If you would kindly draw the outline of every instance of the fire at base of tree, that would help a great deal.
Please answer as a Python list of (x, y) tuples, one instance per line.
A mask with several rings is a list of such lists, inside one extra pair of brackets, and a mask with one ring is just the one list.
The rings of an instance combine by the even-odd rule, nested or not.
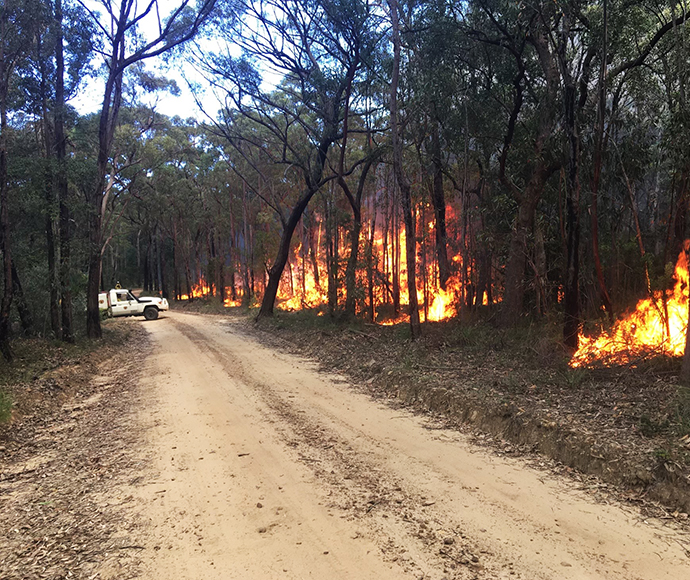
[[(406, 308), (409, 303), (405, 249), (405, 232), (386, 227), (381, 211), (369, 209), (362, 214), (366, 228), (359, 236), (359, 262), (356, 269), (356, 314), (382, 324), (393, 324), (407, 321)], [(325, 233), (326, 221), (322, 215), (314, 212), (311, 219), (313, 231), (302, 225), (303, 237), (294, 242), (278, 291), (277, 307), (286, 311), (309, 309), (326, 310), (329, 306), (329, 287), (336, 285), (334, 310), (342, 310), (346, 300), (346, 269), (351, 253), (345, 228), (340, 228), (338, 235), (329, 241)], [(445, 282), (445, 288), (440, 287), (439, 269), (434, 246), (435, 222), (424, 217), (434, 209), (419, 203), (416, 209), (418, 230), (417, 297), (423, 321), (436, 322), (456, 317), (461, 309), (500, 303), (493, 287), (485, 283), (481, 292), (477, 292), (478, 267), (468, 252), (460, 252), (450, 258), (452, 274)], [(252, 295), (260, 302), (266, 282), (263, 278), (255, 279), (253, 288), (244, 287), (241, 262), (229, 268), (226, 260), (225, 269), (235, 272), (221, 292), (201, 274), (188, 293), (179, 294), (178, 301), (224, 295), (225, 307), (236, 307), (249, 302), (247, 298)], [(391, 202), (382, 189), (370, 204), (394, 213), (396, 207), (385, 207)], [(446, 209), (448, 230), (452, 232), (459, 226), (453, 204), (449, 203)], [(451, 249), (463, 245), (463, 241), (452, 239)], [(329, 250), (337, 259), (329, 259)]]
[[(675, 356), (682, 351), (684, 302), (666, 292), (665, 268), (687, 238), (690, 177), (688, 106), (688, 9), (674, 0), (662, 10), (643, 3), (625, 4), (626, 22), (608, 17), (624, 8), (612, 0), (559, 5), (544, 2), (517, 7), (514, 2), (400, 3), (241, 0), (162, 3), (8, 0), (0, 4), (0, 352), (11, 360), (11, 338), (37, 333), (70, 342), (80, 334), (101, 337), (98, 292), (116, 281), (176, 300), (211, 295), (227, 305), (260, 305), (259, 317), (271, 316), (274, 306), (288, 310), (316, 308), (329, 315), (384, 324), (407, 321), (414, 340), (422, 334), (419, 323), (480, 319), (502, 329), (558, 316), (563, 326), (562, 346), (576, 352), (572, 365), (632, 363), (647, 352)], [(156, 65), (163, 54), (196, 77), (195, 102), (208, 110), (175, 110), (198, 118), (167, 117), (157, 109), (156, 92), (178, 93), (177, 83), (161, 75)], [(100, 109), (87, 114), (71, 107), (88, 77), (98, 89)], [(612, 326), (598, 338), (578, 336), (578, 330), (600, 316), (602, 306)], [(649, 293), (633, 315), (613, 326), (623, 306)], [(214, 103), (198, 94), (198, 86), (213, 87)]]
[(689, 312), (688, 295), (689, 288), (688, 255), (690, 248), (690, 240), (686, 240), (683, 250), (678, 257), (674, 272), (675, 284), (672, 289), (665, 291), (654, 291), (650, 297), (639, 301), (634, 310), (616, 322), (611, 330), (603, 331), (597, 336), (580, 336), (578, 349), (570, 363), (572, 367), (596, 365), (610, 366), (634, 364), (652, 356), (665, 355), (675, 357), (683, 356), (685, 351)]

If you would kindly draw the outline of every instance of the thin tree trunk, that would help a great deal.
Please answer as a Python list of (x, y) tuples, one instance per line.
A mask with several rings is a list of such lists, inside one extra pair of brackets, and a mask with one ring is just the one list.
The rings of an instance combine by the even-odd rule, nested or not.
[(346, 281), (346, 294), (345, 317), (354, 317), (356, 314), (356, 303), (355, 299), (356, 289), (356, 271), (359, 258), (359, 244), (362, 225), (361, 202), (368, 174), (371, 167), (378, 155), (373, 155), (364, 163), (359, 177), (357, 191), (353, 196), (347, 184), (341, 174), (339, 182), (349, 201), (353, 212), (353, 224), (350, 234), (350, 247), (351, 249), (347, 264), (345, 277)]
[(9, 224), (9, 191), (7, 177), (7, 114), (9, 83), (10, 72), (7, 66), (4, 46), (6, 38), (6, 26), (8, 15), (4, 4), (0, 8), (0, 240), (2, 244), (4, 292), (0, 306), (0, 351), (9, 363), (13, 357), (10, 345), (10, 309), (13, 297), (12, 270), (12, 263)]
[(376, 219), (377, 207), (375, 201), (372, 203), (373, 209), (373, 214), (371, 224), (371, 228), (368, 243), (366, 256), (367, 262), (367, 270), (369, 306), (369, 316), (370, 322), (375, 323), (376, 319), (375, 290), (374, 292), (374, 266), (373, 262), (374, 254), (374, 246), (376, 226)]
[(564, 298), (564, 326), (563, 333), (565, 346), (576, 351), (579, 341), (580, 319), (579, 276), (580, 198), (579, 165), (579, 141), (576, 116), (576, 101), (575, 86), (570, 80), (569, 75), (564, 74), (565, 85), (564, 90), (565, 125), (568, 142), (567, 194), (566, 203), (567, 229), (567, 265)]
[(406, 236), (407, 281), (411, 338), (416, 341), (421, 335), (421, 329), (416, 288), (416, 231), (412, 205), (411, 188), (403, 169), (402, 146), (402, 134), (398, 111), (398, 90), (400, 71), (401, 43), (397, 0), (388, 0), (391, 13), (393, 52), (393, 67), (390, 91), (390, 118), (393, 152), (393, 165), (395, 177), (402, 196), (402, 205)]
[(56, 58), (55, 111), (55, 141), (57, 166), (56, 179), (56, 185), (59, 210), (60, 266), (60, 292), (62, 340), (69, 343), (74, 342), (73, 316), (71, 278), (71, 235), (72, 231), (69, 204), (69, 188), (67, 176), (67, 166), (65, 124), (64, 65), (63, 42), (63, 23), (62, 0), (55, 0), (55, 17), (57, 32), (55, 52)]
[(46, 247), (48, 267), (49, 303), (49, 316), (53, 335), (56, 339), (60, 339), (62, 335), (60, 321), (59, 292), (59, 283), (57, 259), (57, 250), (55, 238), (56, 226), (55, 181), (54, 183), (53, 166), (55, 144), (49, 116), (48, 105), (47, 73), (44, 59), (41, 58), (41, 45), (39, 41), (37, 48), (40, 72), (40, 80), (42, 123), (42, 132), (45, 161), (44, 174), (45, 220)]
[(443, 170), (441, 153), (440, 130), (438, 122), (432, 133), (432, 155), (433, 171), (432, 204), (434, 209), (435, 223), (435, 243), (436, 255), (438, 266), (438, 279), (440, 288), (445, 290), (447, 282), (450, 276), (450, 268), (447, 251), (446, 207), (443, 178)]
[(598, 85), (598, 96), (597, 123), (595, 137), (595, 145), (593, 159), (593, 173), (591, 185), (591, 203), (590, 208), (592, 244), (593, 257), (599, 289), (600, 298), (611, 323), (614, 323), (614, 312), (606, 284), (600, 257), (599, 246), (598, 211), (598, 201), (603, 159), (603, 151), (606, 101), (606, 82), (608, 34), (608, 23), (607, 0), (603, 0), (603, 32), (601, 58)]

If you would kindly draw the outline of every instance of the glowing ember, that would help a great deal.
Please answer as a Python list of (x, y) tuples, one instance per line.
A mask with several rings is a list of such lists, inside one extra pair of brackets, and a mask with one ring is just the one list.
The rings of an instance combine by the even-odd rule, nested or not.
[(578, 349), (570, 363), (573, 368), (590, 364), (596, 361), (607, 366), (628, 363), (651, 353), (673, 356), (682, 356), (685, 349), (686, 334), (688, 322), (688, 266), (687, 253), (690, 246), (690, 241), (686, 241), (684, 250), (680, 253), (675, 269), (675, 287), (665, 293), (655, 292), (653, 298), (642, 299), (630, 315), (616, 323), (612, 330), (593, 338), (580, 336)]

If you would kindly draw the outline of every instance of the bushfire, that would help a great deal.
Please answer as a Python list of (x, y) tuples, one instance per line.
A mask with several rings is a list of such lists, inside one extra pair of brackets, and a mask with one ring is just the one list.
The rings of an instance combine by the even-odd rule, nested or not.
[(580, 336), (578, 349), (570, 363), (572, 367), (586, 366), (595, 363), (606, 366), (625, 364), (631, 364), (651, 354), (682, 356), (684, 352), (688, 320), (688, 264), (687, 253), (690, 245), (690, 241), (686, 241), (684, 250), (680, 253), (675, 268), (675, 284), (673, 290), (655, 292), (652, 297), (640, 301), (633, 312), (617, 322), (611, 330), (594, 337)]
[[(360, 239), (360, 251), (356, 279), (360, 308), (365, 303), (377, 322), (383, 324), (393, 324), (407, 320), (406, 308), (409, 303), (405, 249), (405, 232), (400, 227), (396, 231), (383, 225), (383, 215), (364, 224)], [(320, 223), (317, 234), (311, 244), (308, 239), (297, 240), (292, 250), (278, 290), (276, 307), (285, 310), (296, 310), (325, 307), (328, 303), (328, 264), (335, 264), (338, 291), (337, 300), (342, 305), (345, 300), (345, 270), (349, 255), (349, 244), (343, 228), (334, 250), (321, 243), (322, 233)], [(418, 225), (419, 234), (417, 273), (417, 296), (422, 321), (441, 321), (456, 316), (461, 304), (468, 299), (462, 280), (463, 259), (460, 253), (449, 257), (455, 274), (446, 281), (445, 288), (440, 287), (437, 263), (434, 256), (434, 222), (420, 219)], [(191, 288), (191, 292), (180, 296), (181, 301), (215, 295), (215, 289), (202, 278)], [(225, 307), (240, 306), (242, 299), (231, 300), (231, 288), (227, 288), (224, 303)], [(472, 275), (471, 264), (463, 274), (467, 281)], [(262, 289), (260, 280), (254, 293), (260, 298)], [(236, 289), (242, 294), (242, 281), (236, 280)], [(399, 312), (396, 316), (390, 305), (399, 304)], [(481, 300), (484, 305), (488, 304), (488, 298), (485, 294)], [(453, 210), (448, 207), (449, 219), (453, 219)], [(371, 292), (364, 291), (368, 286)]]
[[(684, 354), (688, 321), (688, 255), (690, 240), (678, 257), (675, 269), (675, 284), (672, 290), (654, 292), (652, 296), (638, 302), (634, 310), (615, 324), (610, 330), (601, 332), (596, 336), (580, 336), (578, 349), (570, 361), (572, 368), (595, 364), (609, 366), (634, 363), (650, 355), (680, 356)], [(337, 263), (338, 291), (337, 299), (341, 304), (345, 299), (345, 267), (348, 257), (346, 239), (340, 239), (340, 256), (325, 256), (326, 252), (318, 242), (311, 247), (302, 243), (295, 244), (280, 284), (276, 304), (277, 309), (296, 310), (325, 307), (328, 303), (328, 258)], [(362, 249), (369, 245), (372, 256), (369, 263), (375, 265), (377, 283), (372, 286), (368, 300), (373, 302), (374, 319), (380, 324), (389, 325), (408, 320), (405, 310), (408, 303), (407, 270), (405, 255), (405, 232), (400, 230), (395, 238), (391, 232), (380, 231), (373, 222), (362, 234), (360, 241)], [(451, 258), (456, 274), (448, 279), (445, 288), (440, 288), (436, 262), (432, 259), (420, 259), (417, 265), (417, 296), (422, 321), (441, 321), (457, 316), (461, 304), (467, 299), (459, 273), (463, 271), (462, 257), (459, 253)], [(203, 278), (191, 290), (191, 295), (181, 295), (182, 300), (206, 297), (216, 292)], [(226, 288), (224, 306), (229, 307), (241, 306), (241, 283), (237, 283), (239, 298), (233, 300), (232, 288)], [(392, 303), (395, 294), (400, 308), (398, 315), (380, 316), (377, 311)], [(367, 282), (366, 266), (357, 271), (357, 289), (362, 294)], [(486, 305), (488, 300), (485, 294), (481, 302)], [(427, 225), (430, 233), (433, 229), (433, 222)], [(416, 255), (425, 257), (422, 248)], [(260, 299), (260, 286), (257, 293)]]

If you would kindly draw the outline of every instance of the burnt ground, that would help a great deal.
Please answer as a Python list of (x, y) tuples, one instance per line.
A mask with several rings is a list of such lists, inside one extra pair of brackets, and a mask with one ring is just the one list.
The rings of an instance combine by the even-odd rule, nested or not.
[(679, 360), (658, 357), (615, 368), (571, 369), (558, 340), (559, 326), (542, 325), (507, 331), (480, 324), (464, 324), (456, 321), (426, 325), (422, 340), (410, 342), (407, 325), (387, 326), (365, 325), (340, 325), (308, 313), (281, 313), (254, 328), (262, 340), (319, 360), (324, 370), (343, 374), (375, 396), (385, 398), (438, 417), (440, 421), (471, 434), (477, 443), (490, 446), (500, 455), (531, 455), (536, 465), (562, 472), (580, 480), (582, 487), (640, 506), (646, 513), (687, 525), (690, 508), (690, 391), (678, 385)]

